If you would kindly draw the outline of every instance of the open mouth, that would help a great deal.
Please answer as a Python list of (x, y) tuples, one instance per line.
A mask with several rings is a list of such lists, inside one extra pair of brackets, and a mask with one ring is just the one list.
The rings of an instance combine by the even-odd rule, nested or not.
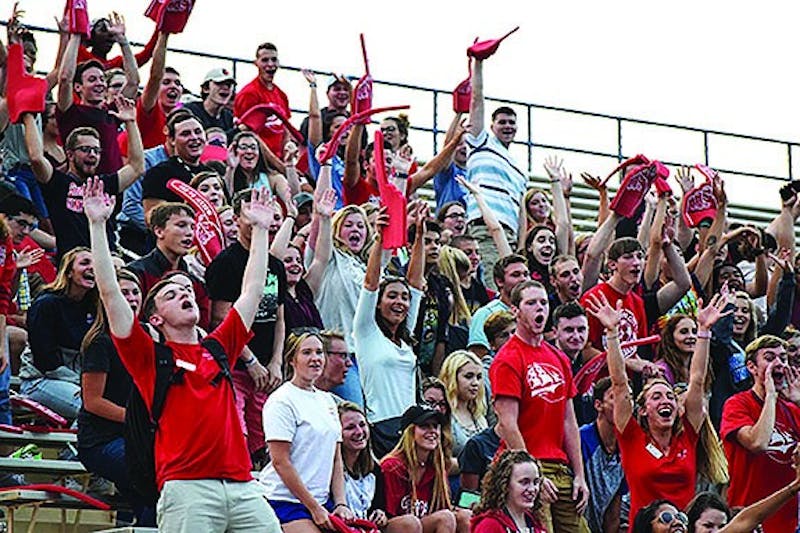
[(662, 418), (665, 419), (669, 419), (673, 416), (674, 410), (672, 406), (664, 405), (666, 406), (662, 406), (657, 410), (657, 414)]
[(539, 314), (534, 317), (534, 322), (538, 325), (543, 325), (546, 319), (546, 318), (543, 314)]
[(166, 92), (166, 96), (168, 100), (173, 101), (177, 101), (180, 97), (180, 91), (179, 91), (175, 89), (171, 89)]
[(193, 244), (193, 239), (191, 238), (185, 238), (187, 239), (182, 239), (180, 242), (180, 246), (187, 249), (191, 248)]
[(186, 298), (181, 305), (181, 309), (184, 310), (189, 310), (193, 308), (193, 303), (190, 299)]

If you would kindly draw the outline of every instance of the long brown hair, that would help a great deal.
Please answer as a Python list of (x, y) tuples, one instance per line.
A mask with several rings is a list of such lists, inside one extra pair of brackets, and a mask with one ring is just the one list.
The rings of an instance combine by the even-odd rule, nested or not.
[[(359, 479), (370, 473), (374, 470), (376, 462), (373, 455), (371, 444), (371, 438), (366, 439), (367, 444), (365, 448), (359, 452), (352, 469), (351, 470), (343, 460), (343, 464), (346, 471), (351, 477)], [(363, 409), (353, 402), (345, 401), (338, 405), (338, 413), (341, 418), (346, 412), (354, 412), (360, 414), (366, 421), (366, 416)]]
[[(89, 347), (96, 339), (100, 335), (108, 332), (107, 316), (102, 301), (98, 299), (97, 305), (97, 309), (94, 320), (89, 329), (84, 336), (80, 346), (80, 353), (84, 355)], [(116, 271), (117, 282), (124, 280), (135, 283), (141, 291), (141, 284), (137, 276), (129, 270), (123, 268)]]
[[(500, 456), (498, 460), (491, 464), (483, 480), (481, 498), (479, 502), (473, 509), (473, 515), (492, 510), (502, 510), (506, 505), (513, 466), (517, 464), (532, 463), (536, 465), (540, 476), (543, 476), (541, 463), (525, 450), (505, 450)], [(538, 509), (541, 504), (541, 491), (536, 498), (534, 509)]]
[[(407, 468), (409, 480), (411, 487), (411, 509), (414, 509), (417, 501), (417, 480), (421, 478), (420, 463), (417, 454), (414, 434), (416, 425), (411, 424), (404, 430), (398, 443), (393, 450), (389, 452), (382, 462), (391, 457), (401, 460)], [(447, 466), (440, 438), (440, 444), (432, 453), (432, 460), (435, 471), (431, 501), (429, 503), (429, 512), (450, 508), (450, 494), (447, 473)]]
[[(691, 359), (692, 354), (686, 355), (678, 348), (675, 342), (674, 335), (676, 329), (681, 320), (686, 319), (691, 320), (696, 326), (696, 318), (685, 314), (675, 314), (668, 319), (661, 332), (661, 339), (659, 342), (657, 350), (658, 358), (663, 360), (667, 364), (673, 375), (675, 383), (689, 383), (689, 376), (686, 370), (686, 362)], [(714, 379), (713, 374), (711, 357), (708, 357), (708, 362), (704, 387), (706, 392), (710, 391)]]

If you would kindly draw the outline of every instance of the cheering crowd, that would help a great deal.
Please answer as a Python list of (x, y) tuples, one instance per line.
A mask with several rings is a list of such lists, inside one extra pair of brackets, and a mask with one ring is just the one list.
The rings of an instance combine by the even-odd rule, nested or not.
[[(702, 164), (671, 169), (640, 155), (619, 166), (619, 189), (609, 190), (606, 168), (580, 174), (600, 198), (595, 232), (576, 233), (570, 214), (573, 176), (556, 156), (545, 159), (549, 189), (531, 187), (527, 173), (508, 150), (517, 132), (517, 115), (509, 106), (485, 111), (483, 63), (497, 52), (499, 39), (470, 46), (471, 80), (454, 100), (454, 113), (441, 151), (427, 163), (414, 159), (407, 115), (371, 109), (371, 82), (302, 70), (310, 92), (288, 95), (280, 89), (278, 47), (266, 41), (255, 49), (256, 77), (241, 87), (227, 68), (211, 68), (195, 96), (169, 64), (168, 37), (185, 29), (194, 2), (153, 1), (155, 32), (142, 50), (134, 55), (120, 14), (89, 21), (85, 1), (67, 0), (55, 65), (45, 77), (38, 77), (36, 37), (22, 26), (22, 12), (15, 4), (2, 53), (0, 225), (0, 423), (13, 424), (8, 388), (12, 373), (21, 379), (20, 392), (77, 424), (77, 458), (95, 477), (110, 480), (131, 510), (129, 521), (171, 532), (380, 530), (387, 533), (736, 532), (792, 533), (798, 529), (800, 410), (800, 323), (794, 226), (800, 212), (796, 181), (774, 190), (780, 213), (763, 228), (729, 221), (723, 176)], [(150, 446), (155, 493), (143, 491), (129, 457)], [(152, 443), (132, 435), (136, 398), (155, 436)], [(290, 110), (290, 102), (308, 101), (308, 116), (296, 128)], [(26, 484), (22, 475), (5, 474), (2, 485)], [(434, 189), (435, 203), (419, 199), (421, 186)]]

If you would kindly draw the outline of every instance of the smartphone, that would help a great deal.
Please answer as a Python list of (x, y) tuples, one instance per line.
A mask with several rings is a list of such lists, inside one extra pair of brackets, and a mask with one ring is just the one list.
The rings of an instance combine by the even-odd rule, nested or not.
[(471, 509), (474, 505), (480, 501), (480, 495), (481, 494), (465, 490), (462, 490), (459, 496), (459, 499), (457, 505), (460, 508), (467, 509)]

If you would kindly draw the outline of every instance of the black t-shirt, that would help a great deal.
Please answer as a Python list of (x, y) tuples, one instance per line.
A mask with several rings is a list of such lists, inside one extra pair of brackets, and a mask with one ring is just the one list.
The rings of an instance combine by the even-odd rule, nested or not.
[(230, 140), (230, 132), (234, 129), (233, 114), (228, 108), (222, 108), (219, 117), (214, 117), (207, 112), (204, 107), (202, 101), (198, 101), (189, 103), (183, 106), (194, 114), (205, 130), (207, 130), (212, 127), (218, 127), (224, 129)]
[(175, 155), (153, 167), (144, 174), (142, 184), (142, 199), (161, 199), (171, 202), (181, 202), (184, 200), (167, 188), (167, 183), (170, 179), (175, 178), (188, 184), (195, 175), (203, 171), (209, 170), (206, 166), (201, 164), (196, 166), (187, 163)]
[(448, 279), (436, 273), (432, 272), (427, 275), (427, 290), (421, 302), (415, 331), (415, 335), (418, 341), (416, 348), (420, 368), (425, 376), (431, 375), (431, 364), (433, 360), (435, 349), (438, 343), (447, 341), (448, 323), (451, 311), (450, 302), (452, 295), (452, 287)]
[[(268, 272), (263, 294), (251, 329), (254, 335), (248, 345), (263, 365), (271, 361), (278, 306), (283, 305), (286, 299), (286, 290), (287, 284), (285, 271), (282, 262), (269, 254), (268, 259)], [(249, 253), (239, 242), (235, 242), (216, 256), (206, 269), (206, 287), (212, 301), (235, 302), (240, 296), (243, 277)], [(243, 363), (237, 360), (237, 366), (243, 369)]]
[(40, 294), (32, 303), (27, 315), (28, 341), (32, 353), (34, 366), (42, 373), (49, 372), (63, 365), (77, 372), (81, 371), (75, 363), (79, 363), (78, 353), (82, 340), (95, 318), (96, 305), (92, 298), (86, 297), (80, 301), (76, 301), (61, 293), (47, 291)]
[(500, 445), (500, 438), (493, 427), (489, 427), (476, 434), (467, 441), (458, 458), (459, 466), (462, 473), (472, 474), (476, 474), (482, 479), (493, 459)]
[(490, 301), (485, 285), (478, 278), (473, 278), (469, 288), (465, 289), (462, 286), (462, 293), (472, 315), (479, 309), (485, 305)]
[[(107, 334), (99, 334), (82, 355), (82, 373), (106, 373), (106, 381), (102, 397), (121, 407), (125, 407), (132, 387), (132, 381), (131, 377), (123, 365), (111, 340)], [(85, 410), (85, 399), (78, 415), (78, 447), (85, 448), (105, 444), (123, 435), (124, 424), (98, 416)]]
[[(74, 175), (65, 173), (55, 169), (49, 182), (40, 186), (45, 202), (49, 211), (55, 234), (59, 261), (62, 255), (76, 246), (90, 246), (88, 220), (83, 211), (83, 200), (84, 182)], [(120, 194), (118, 173), (99, 175), (104, 184), (104, 190), (107, 194), (114, 195)], [(113, 249), (115, 241), (114, 236), (115, 222), (114, 217), (110, 217), (106, 224), (108, 240)]]

